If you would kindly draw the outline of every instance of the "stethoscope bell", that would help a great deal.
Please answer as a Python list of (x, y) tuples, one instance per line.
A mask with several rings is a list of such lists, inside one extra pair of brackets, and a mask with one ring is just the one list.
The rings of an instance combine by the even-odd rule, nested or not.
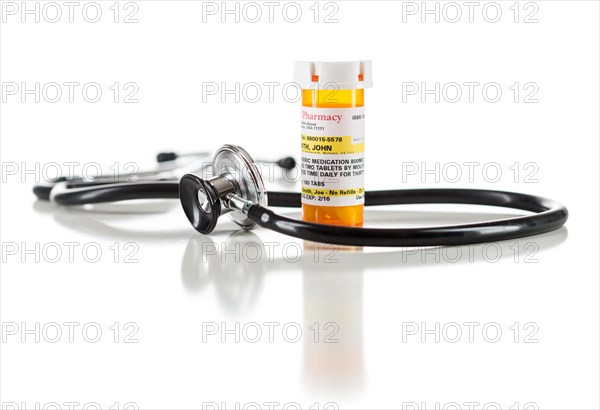
[(253, 204), (259, 204), (266, 207), (268, 203), (267, 194), (260, 171), (251, 156), (242, 148), (234, 145), (224, 145), (215, 154), (212, 166), (212, 177), (208, 179), (203, 179), (193, 174), (185, 174), (179, 182), (179, 197), (186, 216), (194, 228), (202, 234), (210, 234), (216, 226), (218, 218), (228, 212), (230, 217), (237, 225), (246, 230), (254, 229), (255, 225), (242, 211), (243, 207)]

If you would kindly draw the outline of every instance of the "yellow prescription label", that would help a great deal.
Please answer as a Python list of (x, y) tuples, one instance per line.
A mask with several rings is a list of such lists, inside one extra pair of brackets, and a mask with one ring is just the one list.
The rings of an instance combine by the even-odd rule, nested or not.
[(303, 188), (302, 191), (303, 194), (318, 196), (351, 196), (360, 194), (364, 194), (364, 189), (362, 188), (349, 189), (327, 190), (319, 189)]
[(301, 161), (302, 193), (302, 202), (306, 204), (325, 206), (350, 206), (364, 204), (364, 107), (356, 108), (324, 108), (302, 107), (301, 122), (301, 146), (302, 150)]
[(318, 136), (302, 134), (301, 143), (302, 153), (309, 153), (334, 154), (343, 154), (364, 153), (364, 143), (353, 143), (351, 136)]

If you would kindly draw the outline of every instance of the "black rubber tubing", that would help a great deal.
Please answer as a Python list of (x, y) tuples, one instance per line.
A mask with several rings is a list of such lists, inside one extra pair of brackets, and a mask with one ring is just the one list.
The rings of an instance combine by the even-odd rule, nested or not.
[[(70, 184), (67, 182), (62, 182), (56, 185), (48, 194), (47, 198), (61, 205), (69, 205), (69, 206), (111, 202), (139, 199), (177, 199), (179, 196), (179, 183), (175, 181), (153, 181), (155, 182), (113, 183), (97, 184), (93, 183), (77, 184)], [(39, 186), (35, 186), (34, 193), (40, 199), (45, 199), (46, 192)]]
[[(346, 227), (309, 223), (285, 217), (258, 205), (251, 206), (248, 217), (260, 226), (287, 235), (302, 239), (339, 245), (362, 246), (406, 247), (411, 246), (454, 246), (513, 239), (540, 234), (560, 228), (568, 219), (568, 211), (562, 204), (546, 198), (512, 192), (466, 189), (416, 189), (408, 190), (366, 191), (365, 206), (413, 204), (462, 204), (495, 206), (533, 212), (533, 214), (500, 220), (470, 224), (427, 228), (405, 228), (383, 229)], [(54, 202), (64, 205), (78, 205), (136, 199), (166, 199), (179, 198), (179, 183), (171, 181), (95, 185), (75, 184), (71, 188), (67, 182), (52, 194)], [(301, 197), (300, 193), (268, 192), (269, 206), (278, 207), (301, 207)], [(47, 191), (34, 186), (34, 193), (41, 199), (48, 199)]]
[[(534, 214), (499, 220), (478, 223), (440, 227), (420, 228), (383, 229), (344, 227), (311, 223), (292, 219), (275, 213), (259, 205), (251, 206), (247, 217), (260, 226), (290, 236), (311, 241), (350, 246), (411, 247), (434, 246), (455, 246), (515, 239), (550, 232), (563, 226), (568, 217), (568, 211), (563, 205), (550, 199), (524, 194), (500, 191), (465, 189), (416, 189), (366, 192), (365, 206), (408, 204), (462, 204), (496, 206), (534, 212)], [(283, 194), (280, 199), (287, 204), (296, 199)]]

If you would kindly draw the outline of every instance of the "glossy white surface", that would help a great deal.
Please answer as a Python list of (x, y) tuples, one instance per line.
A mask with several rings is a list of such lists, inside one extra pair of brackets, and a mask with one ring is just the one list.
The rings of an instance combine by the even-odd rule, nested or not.
[[(598, 111), (599, 5), (595, 2), (536, 2), (538, 23), (521, 23), (535, 8), (522, 9), (516, 24), (510, 2), (499, 3), (503, 13), (499, 23), (488, 23), (477, 13), (474, 22), (421, 22), (405, 2), (336, 2), (338, 23), (314, 23), (310, 3), (302, 4), (303, 18), (295, 25), (275, 16), (275, 23), (221, 22), (209, 14), (203, 23), (202, 2), (138, 1), (137, 24), (114, 23), (110, 3), (100, 3), (104, 13), (101, 22), (20, 23), (18, 16), (2, 23), (0, 75), (3, 83), (98, 82), (104, 93), (100, 102), (21, 102), (18, 93), (2, 103), (0, 120), (2, 173), (1, 208), (2, 265), (0, 314), (2, 323), (0, 391), (3, 409), (25, 402), (26, 409), (73, 402), (124, 409), (126, 402), (143, 409), (240, 408), (346, 408), (494, 408), (599, 409), (599, 304), (598, 255), (599, 145)], [(242, 234), (224, 217), (212, 236), (203, 238), (191, 229), (176, 200), (70, 209), (36, 201), (30, 191), (36, 179), (55, 172), (46, 165), (54, 161), (62, 171), (73, 160), (77, 170), (92, 162), (106, 168), (133, 160), (139, 169), (149, 168), (156, 152), (214, 150), (224, 143), (241, 144), (256, 158), (299, 157), (298, 106), (276, 95), (253, 104), (241, 93), (239, 103), (203, 93), (203, 85), (257, 82), (267, 94), (266, 82), (291, 82), (294, 59), (373, 59), (375, 87), (366, 91), (367, 189), (454, 187), (512, 190), (550, 197), (566, 204), (571, 214), (566, 228), (542, 236), (486, 246), (421, 250), (408, 249), (314, 250), (299, 241), (260, 229)], [(366, 212), (368, 226), (416, 226), (477, 221), (517, 214), (509, 210), (454, 206), (384, 207)], [(407, 84), (498, 83), (504, 94), (498, 103), (488, 103), (477, 93), (474, 102), (451, 103), (442, 95), (439, 103), (401, 92)], [(136, 82), (138, 104), (113, 103), (112, 83)], [(270, 180), (267, 188), (298, 190), (298, 185)], [(538, 103), (522, 102), (536, 86)], [(439, 342), (422, 328), (434, 329), (437, 322)], [(69, 340), (69, 322), (76, 322), (72, 344)], [(332, 11), (321, 4), (320, 22)], [(510, 87), (519, 82), (518, 104)], [(439, 180), (426, 172), (437, 165)], [(92, 343), (97, 327), (103, 330), (98, 342)], [(469, 179), (469, 162), (478, 164)], [(457, 166), (463, 175), (452, 183)], [(64, 334), (52, 344), (58, 327)], [(502, 170), (496, 183), (492, 170)], [(239, 327), (237, 335), (222, 331)]]

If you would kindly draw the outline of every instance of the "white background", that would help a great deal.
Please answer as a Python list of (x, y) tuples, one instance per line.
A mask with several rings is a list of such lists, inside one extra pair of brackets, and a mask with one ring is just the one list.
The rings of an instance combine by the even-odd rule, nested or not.
[[(98, 2), (103, 14), (97, 23), (87, 22), (81, 12), (88, 2), (79, 2), (70, 23), (67, 6), (58, 1), (63, 19), (50, 24), (56, 13), (21, 16), (21, 2), (2, 1), (0, 74), (3, 87), (1, 113), (1, 238), (2, 242), (1, 307), (2, 334), (0, 394), (3, 408), (33, 408), (72, 402), (119, 408), (130, 402), (143, 409), (199, 409), (214, 401), (224, 408), (293, 404), (322, 409), (328, 402), (339, 408), (428, 408), (509, 408), (599, 409), (599, 292), (598, 267), (599, 5), (596, 1), (479, 2), (470, 21), (468, 5), (436, 3), (441, 15), (421, 15), (422, 7), (435, 8), (436, 2), (340, 1), (328, 5), (299, 2), (303, 16), (293, 24), (280, 2), (270, 23), (267, 8), (261, 1), (262, 20), (251, 24), (254, 14), (221, 16), (203, 13), (222, 2), (152, 1), (121, 2), (116, 24), (113, 2)], [(550, 234), (487, 246), (434, 251), (375, 249), (313, 252), (297, 241), (260, 229), (241, 235), (225, 217), (211, 237), (201, 237), (189, 225), (176, 200), (70, 210), (34, 200), (31, 190), (37, 179), (55, 173), (45, 165), (53, 161), (66, 173), (66, 162), (97, 163), (104, 168), (133, 161), (141, 170), (152, 166), (156, 152), (214, 150), (224, 143), (242, 144), (257, 159), (299, 154), (299, 105), (281, 96), (282, 86), (291, 81), (293, 62), (299, 59), (373, 59), (375, 87), (366, 91), (366, 188), (462, 187), (513, 190), (546, 196), (563, 202), (571, 213), (565, 228)], [(369, 226), (415, 226), (476, 221), (513, 214), (503, 209), (448, 207), (379, 208), (366, 213)], [(272, 344), (266, 333), (258, 343), (203, 333), (211, 323), (233, 329), (252, 323), (279, 322)], [(23, 84), (33, 90), (37, 81), (41, 89), (49, 83), (80, 82), (70, 103), (65, 86), (60, 102), (52, 103), (53, 95), (21, 95)], [(206, 95), (207, 83), (242, 88), (252, 81), (262, 85), (262, 99), (253, 103), (254, 94), (235, 96)], [(462, 84), (463, 98), (410, 95), (411, 83), (431, 89), (453, 83)], [(86, 102), (80, 91), (86, 83), (97, 83), (104, 93), (97, 103)], [(99, 343), (86, 342), (80, 331), (86, 323), (103, 329)], [(493, 82), (503, 91), (498, 103), (487, 102), (480, 90)], [(96, 264), (86, 260), (80, 250), (87, 244), (103, 250)], [(422, 326), (449, 330), (436, 344), (435, 335), (407, 332)], [(304, 331), (296, 344), (281, 337), (282, 326)], [(486, 324), (503, 332), (497, 343), (485, 339), (481, 330)], [(125, 83), (135, 83), (137, 103), (123, 103)], [(65, 333), (57, 343), (49, 342), (54, 334), (38, 334), (57, 323)], [(337, 343), (323, 343), (330, 321), (338, 326)], [(268, 189), (300, 190), (298, 185), (269, 182)], [(480, 83), (470, 103), (464, 82)], [(71, 344), (64, 322), (79, 322)], [(485, 164), (502, 171), (499, 178), (481, 173)], [(471, 343), (464, 322), (479, 322)], [(48, 252), (57, 244), (64, 254), (56, 263)], [(454, 162), (464, 174), (455, 183), (450, 172)], [(456, 344), (452, 330), (455, 322), (464, 332)], [(71, 263), (65, 243), (78, 244)], [(271, 101), (264, 83), (278, 83)], [(479, 163), (471, 179), (464, 163)], [(136, 344), (122, 340), (134, 328)], [(437, 167), (439, 179), (421, 171)], [(122, 88), (115, 104), (111, 85)], [(312, 324), (322, 328), (315, 344)], [(457, 5), (463, 16), (452, 24)], [(131, 12), (138, 23), (122, 22)], [(116, 344), (112, 324), (121, 327)], [(133, 248), (135, 263), (124, 263)], [(533, 89), (535, 102), (523, 102)], [(533, 330), (535, 343), (524, 342)], [(514, 82), (521, 90), (515, 103)], [(503, 14), (492, 24), (497, 7)], [(521, 329), (515, 342), (514, 323)], [(336, 22), (323, 22), (329, 13)]]

